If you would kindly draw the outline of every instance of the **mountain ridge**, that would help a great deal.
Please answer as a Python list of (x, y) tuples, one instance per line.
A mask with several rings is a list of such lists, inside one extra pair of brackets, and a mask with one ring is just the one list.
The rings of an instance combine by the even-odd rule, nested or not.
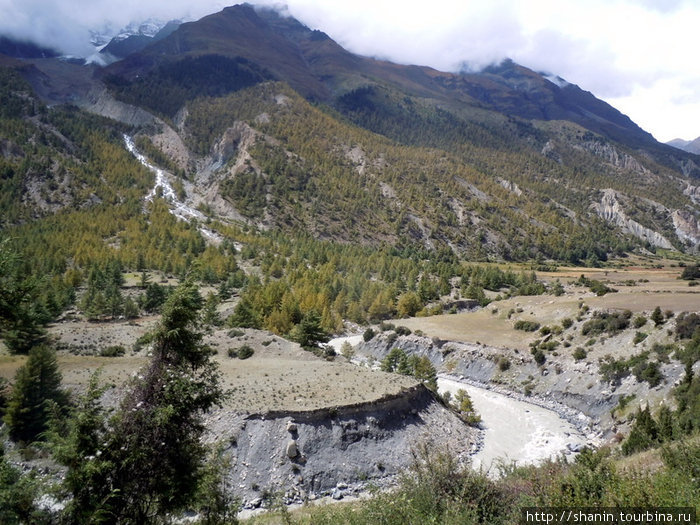
[[(41, 95), (58, 103), (74, 102), (89, 110), (140, 126), (138, 134), (154, 143), (150, 152), (174, 173), (190, 174), (181, 181), (187, 197), (205, 207), (209, 198), (226, 220), (242, 220), (257, 227), (294, 233), (305, 231), (332, 241), (393, 244), (413, 241), (433, 250), (448, 247), (468, 257), (524, 260), (539, 255), (563, 260), (603, 259), (610, 253), (638, 246), (695, 251), (698, 246), (697, 209), (691, 176), (700, 174), (698, 158), (657, 142), (622, 113), (578, 87), (507, 60), (477, 73), (449, 73), (422, 66), (406, 66), (349, 53), (324, 33), (271, 10), (238, 5), (182, 25), (163, 38), (96, 72), (45, 60), (30, 61), (33, 73), (24, 72)], [(596, 231), (596, 242), (586, 238)]]

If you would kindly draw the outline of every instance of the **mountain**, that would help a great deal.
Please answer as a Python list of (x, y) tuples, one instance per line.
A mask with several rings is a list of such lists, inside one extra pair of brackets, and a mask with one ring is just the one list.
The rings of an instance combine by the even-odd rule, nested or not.
[(0, 54), (15, 58), (20, 58), (24, 59), (54, 57), (58, 56), (58, 53), (54, 50), (43, 47), (28, 41), (23, 41), (0, 35)]
[(297, 235), (303, 232), (333, 242), (396, 246), (417, 245), (429, 250), (448, 250), (466, 258), (518, 260), (540, 257), (571, 261), (597, 260), (638, 248), (696, 251), (699, 244), (700, 158), (658, 142), (619, 111), (575, 85), (508, 60), (479, 72), (446, 73), (427, 67), (402, 65), (352, 54), (324, 34), (273, 11), (239, 4), (177, 28), (97, 72), (48, 60), (32, 60), (22, 73), (39, 94), (51, 103), (71, 101), (88, 110), (133, 125), (153, 161), (182, 179), (182, 194), (190, 204), (206, 208), (210, 220), (240, 221), (259, 229)]
[(134, 28), (128, 27), (118, 35), (114, 37), (100, 50), (100, 54), (105, 55), (109, 62), (124, 58), (131, 54), (142, 50), (152, 43), (157, 42), (165, 38), (175, 31), (182, 22), (174, 20), (164, 24), (157, 21), (141, 24)]
[(688, 141), (681, 139), (674, 139), (666, 143), (669, 145), (687, 152), (695, 154), (700, 155), (700, 136), (694, 140)]

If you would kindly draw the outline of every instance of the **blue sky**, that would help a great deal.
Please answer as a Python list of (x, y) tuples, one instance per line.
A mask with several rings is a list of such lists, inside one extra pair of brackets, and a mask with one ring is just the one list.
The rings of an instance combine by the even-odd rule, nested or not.
[[(611, 103), (660, 140), (665, 141), (678, 137), (688, 139), (700, 136), (700, 63), (697, 59), (700, 41), (700, 1), (694, 0), (439, 0), (416, 2), (409, 0), (286, 0), (255, 0), (257, 4), (278, 5), (310, 27), (322, 30), (351, 51), (403, 63), (428, 65), (441, 70), (454, 71), (464, 67), (478, 68), (507, 57), (536, 70), (556, 74)], [(73, 54), (87, 54), (88, 30), (110, 25), (115, 30), (129, 23), (151, 17), (196, 19), (232, 3), (218, 0), (119, 0), (0, 0), (0, 33), (29, 37)]]

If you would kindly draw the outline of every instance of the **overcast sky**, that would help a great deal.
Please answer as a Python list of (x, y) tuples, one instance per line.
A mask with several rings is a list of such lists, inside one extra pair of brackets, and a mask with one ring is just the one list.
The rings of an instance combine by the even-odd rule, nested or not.
[[(433, 66), (439, 70), (455, 71), (464, 66), (478, 68), (507, 57), (530, 68), (559, 75), (612, 104), (661, 141), (677, 138), (692, 139), (700, 136), (700, 62), (697, 57), (700, 46), (700, 0), (422, 0), (288, 0), (284, 3), (274, 0), (255, 0), (256, 4), (285, 5), (288, 12), (310, 27), (323, 30), (349, 50), (398, 62)], [(217, 0), (0, 0), (0, 33), (33, 38), (68, 53), (85, 55), (89, 28), (98, 29), (110, 23), (114, 29), (151, 16), (167, 19), (187, 17), (195, 19), (234, 3)]]

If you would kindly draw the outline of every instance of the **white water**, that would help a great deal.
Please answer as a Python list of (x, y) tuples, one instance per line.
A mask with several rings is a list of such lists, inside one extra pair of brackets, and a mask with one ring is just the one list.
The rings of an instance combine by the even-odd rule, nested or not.
[[(192, 219), (202, 220), (206, 220), (205, 215), (178, 199), (173, 187), (170, 183), (166, 174), (163, 170), (150, 163), (144, 155), (138, 151), (131, 137), (125, 134), (123, 136), (127, 150), (144, 166), (155, 174), (155, 185), (146, 197), (146, 201), (152, 201), (160, 191), (160, 195), (168, 202), (171, 213), (178, 218), (182, 220), (188, 221)], [(202, 234), (213, 241), (218, 242), (221, 240), (220, 236), (216, 233), (200, 225), (199, 229)]]
[[(452, 379), (438, 377), (439, 394), (449, 390), (453, 395), (462, 388), (469, 394), (475, 409), (482, 419), (483, 439), (483, 446), (473, 457), (473, 467), (487, 472), (492, 475), (498, 475), (498, 465), (502, 462), (508, 465), (515, 462), (519, 465), (538, 464), (550, 458), (563, 454), (572, 454), (568, 446), (586, 445), (586, 438), (573, 425), (553, 411), (536, 405), (515, 399), (503, 394)], [(328, 344), (338, 351), (345, 340), (355, 346), (362, 339), (360, 335), (332, 339)]]
[(448, 391), (454, 395), (458, 390), (463, 389), (469, 394), (475, 409), (482, 419), (482, 427), (484, 431), (482, 447), (473, 458), (473, 467), (495, 474), (499, 463), (538, 464), (545, 460), (563, 454), (572, 454), (567, 445), (586, 445), (586, 438), (573, 425), (551, 410), (482, 388), (447, 378), (438, 378), (438, 389), (440, 393)]

